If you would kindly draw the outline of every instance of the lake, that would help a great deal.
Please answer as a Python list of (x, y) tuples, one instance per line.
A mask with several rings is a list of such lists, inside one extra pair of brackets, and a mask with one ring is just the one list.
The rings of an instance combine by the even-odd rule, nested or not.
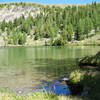
[(77, 64), (77, 60), (82, 57), (95, 54), (100, 50), (100, 47), (98, 46), (70, 46), (54, 47), (46, 46), (42, 46), (40, 47), (4, 47), (0, 47), (0, 87), (5, 87), (9, 88), (14, 91), (18, 93), (20, 91), (24, 92), (22, 93), (27, 93), (32, 91), (33, 86), (35, 86), (40, 83), (41, 80), (47, 80), (49, 81), (59, 79), (60, 76), (67, 73), (70, 73), (71, 71), (79, 68)]

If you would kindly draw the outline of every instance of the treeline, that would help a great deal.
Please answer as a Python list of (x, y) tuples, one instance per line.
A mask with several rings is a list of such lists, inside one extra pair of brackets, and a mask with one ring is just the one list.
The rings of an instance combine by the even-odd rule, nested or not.
[[(25, 18), (24, 15), (17, 19), (17, 17), (13, 22), (11, 21), (7, 22), (3, 21), (0, 23), (0, 28), (3, 32), (7, 32), (8, 42), (8, 43), (13, 44), (24, 44), (26, 41), (26, 37), (29, 35), (35, 35), (34, 41), (35, 40), (37, 40), (41, 38), (50, 38), (51, 40), (51, 44), (54, 45), (64, 45), (66, 42), (67, 41), (81, 40), (85, 38), (88, 38), (90, 32), (93, 30), (94, 30), (96, 34), (97, 31), (100, 31), (100, 3), (93, 2), (92, 4), (88, 4), (83, 6), (67, 6), (63, 8), (59, 7), (51, 6), (53, 7), (48, 6), (44, 7), (41, 7), (40, 13), (37, 17), (33, 19), (33, 18), (30, 14), (29, 17)], [(32, 34), (31, 30), (34, 30)]]
[(20, 6), (24, 7), (25, 6), (36, 6), (40, 7), (38, 6), (42, 7), (43, 5), (38, 3), (26, 2), (9, 2), (7, 3), (0, 3), (0, 7), (8, 7), (12, 5)]
[(59, 34), (61, 35), (60, 39), (61, 40), (57, 39), (54, 43), (55, 46), (56, 44), (55, 42), (58, 42), (59, 45), (59, 41), (62, 44), (64, 44), (66, 40), (69, 41), (77, 40), (81, 40), (88, 37), (90, 32), (93, 30), (94, 30), (96, 34), (97, 31), (100, 31), (100, 3), (93, 2), (95, 3), (85, 5), (83, 6), (68, 6), (64, 8), (58, 7), (52, 6), (54, 7), (45, 7), (41, 13), (36, 19), (35, 27), (36, 29), (36, 35), (39, 37), (44, 37), (46, 38), (51, 37), (53, 40)]

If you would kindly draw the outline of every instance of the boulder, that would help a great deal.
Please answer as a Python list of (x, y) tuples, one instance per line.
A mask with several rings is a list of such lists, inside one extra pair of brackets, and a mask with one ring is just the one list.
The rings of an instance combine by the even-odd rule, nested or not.
[(100, 70), (100, 50), (96, 55), (92, 56), (88, 56), (83, 58), (79, 60), (79, 65), (81, 68), (85, 67), (85, 68), (90, 66), (90, 67), (94, 68), (92, 67), (97, 68), (99, 68)]

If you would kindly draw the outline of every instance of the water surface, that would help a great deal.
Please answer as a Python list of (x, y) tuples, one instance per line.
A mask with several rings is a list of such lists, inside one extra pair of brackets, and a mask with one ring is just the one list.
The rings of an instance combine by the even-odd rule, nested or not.
[(42, 80), (52, 80), (56, 79), (61, 75), (68, 73), (73, 70), (78, 69), (77, 63), (76, 63), (78, 58), (84, 57), (84, 56), (96, 54), (100, 49), (100, 47), (98, 46), (74, 46), (56, 47), (46, 47), (42, 46), (44, 47), (7, 47), (5, 48), (1, 47), (0, 50), (0, 87), (7, 87), (11, 89), (16, 92), (21, 91), (25, 93), (32, 91), (33, 86), (36, 86)]

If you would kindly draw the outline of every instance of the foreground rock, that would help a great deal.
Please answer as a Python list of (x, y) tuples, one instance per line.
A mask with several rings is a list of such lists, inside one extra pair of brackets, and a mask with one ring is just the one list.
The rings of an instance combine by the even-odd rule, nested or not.
[(87, 67), (91, 68), (95, 68), (99, 70), (100, 70), (100, 50), (96, 55), (92, 56), (88, 56), (83, 58), (79, 60), (79, 66), (82, 68), (87, 68)]

